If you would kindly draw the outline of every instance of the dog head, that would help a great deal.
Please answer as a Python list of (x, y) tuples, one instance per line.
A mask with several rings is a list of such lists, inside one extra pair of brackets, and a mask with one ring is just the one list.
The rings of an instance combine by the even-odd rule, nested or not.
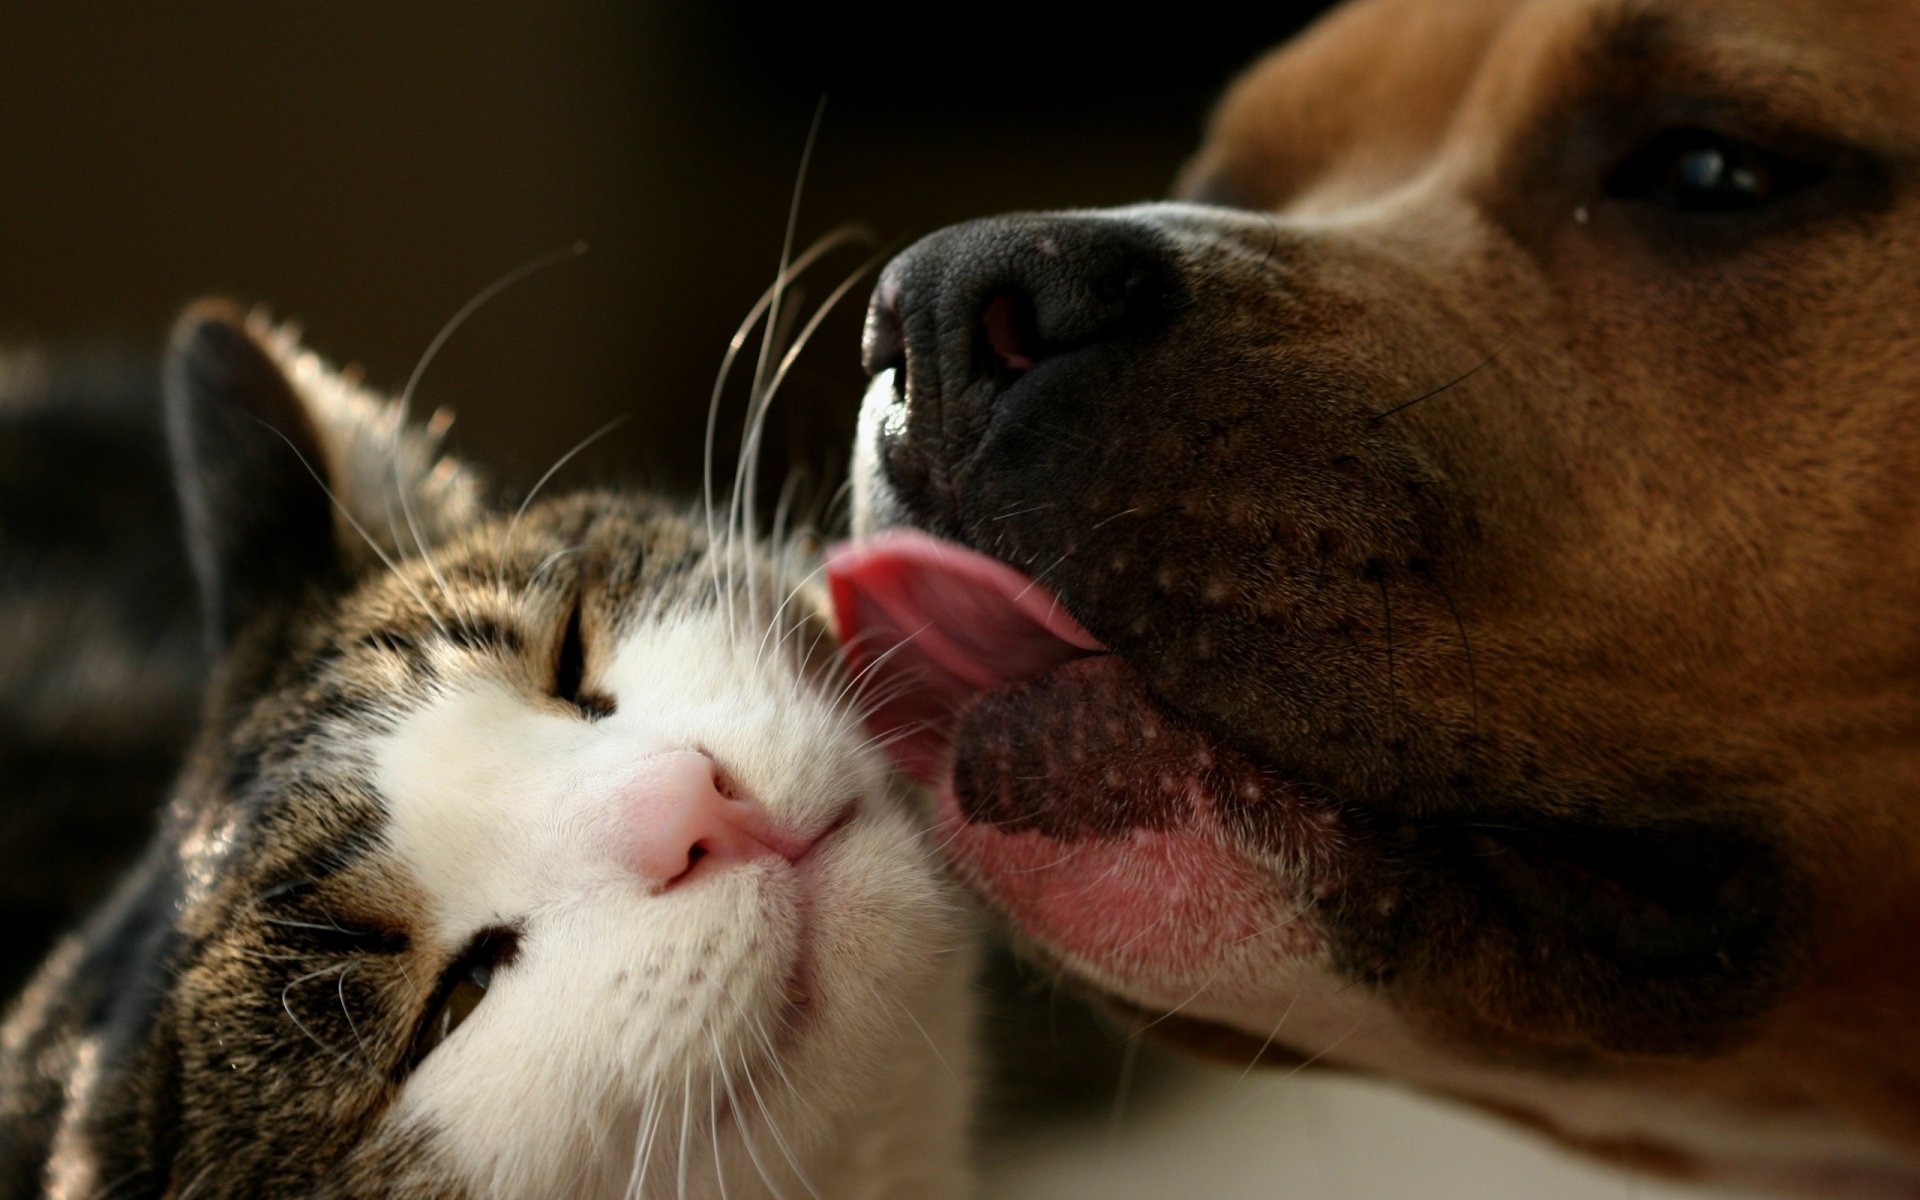
[(1541, 1125), (1564, 1139), (1679, 1173), (1872, 1195), (1920, 1195), (1920, 954), (1920, 491), (1920, 330), (1912, 321), (1920, 232), (1913, 181), (1920, 116), (1920, 18), (1906, 7), (1595, 0), (1362, 0), (1257, 65), (1229, 93), (1172, 204), (985, 220), (934, 233), (890, 265), (870, 310), (856, 505), (865, 542), (836, 563), (836, 594), (904, 763), (935, 783), (960, 867), (1045, 959), (1166, 1031), (1249, 1055), (1281, 1053), (1397, 1075)]

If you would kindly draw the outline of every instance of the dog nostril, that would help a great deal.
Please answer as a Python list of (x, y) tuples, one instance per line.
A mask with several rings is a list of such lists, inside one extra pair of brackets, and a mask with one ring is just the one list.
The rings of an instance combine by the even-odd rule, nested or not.
[(1042, 353), (1032, 301), (1023, 292), (1008, 290), (997, 294), (988, 302), (980, 321), (989, 351), (1002, 368), (1015, 373), (1025, 372), (1035, 366)]

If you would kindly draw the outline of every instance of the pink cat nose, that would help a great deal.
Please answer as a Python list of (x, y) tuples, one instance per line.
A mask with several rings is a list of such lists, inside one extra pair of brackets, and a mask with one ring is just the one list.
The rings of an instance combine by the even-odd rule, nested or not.
[(777, 828), (759, 805), (706, 754), (696, 751), (675, 751), (648, 758), (631, 779), (623, 802), (624, 818), (632, 822), (627, 862), (639, 875), (662, 889), (684, 882), (699, 871), (775, 857), (793, 861), (804, 855), (809, 845)]

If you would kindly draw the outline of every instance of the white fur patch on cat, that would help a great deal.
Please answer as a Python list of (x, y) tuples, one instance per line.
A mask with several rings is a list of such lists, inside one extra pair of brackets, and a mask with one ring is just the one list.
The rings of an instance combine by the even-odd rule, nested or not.
[[(598, 721), (570, 715), (477, 666), (445, 672), (437, 694), (369, 747), (388, 814), (385, 841), (427, 898), (431, 936), (449, 957), (489, 926), (517, 930), (519, 954), (494, 977), (475, 1012), (420, 1064), (389, 1120), (427, 1131), (476, 1195), (527, 1197), (705, 1196), (942, 1197), (961, 1194), (968, 957), (918, 822), (890, 797), (886, 766), (857, 723), (803, 683), (785, 656), (730, 633), (724, 613), (678, 613), (628, 629), (592, 683), (616, 708)], [(832, 829), (803, 859), (730, 863), (661, 892), (627, 866), (631, 788), (643, 786), (649, 757), (696, 748), (709, 754), (782, 826), (810, 839)]]

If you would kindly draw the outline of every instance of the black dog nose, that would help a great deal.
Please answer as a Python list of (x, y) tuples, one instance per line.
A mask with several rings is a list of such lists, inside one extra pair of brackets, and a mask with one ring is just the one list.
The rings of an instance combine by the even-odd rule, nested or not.
[(1064, 403), (1106, 356), (1150, 342), (1182, 302), (1174, 249), (1165, 235), (1147, 226), (1114, 217), (1022, 216), (971, 222), (931, 234), (894, 259), (883, 273), (868, 310), (863, 361), (870, 375), (893, 369), (896, 401), (907, 408), (903, 420), (891, 423), (886, 457), (892, 470), (919, 485), (935, 484), (958, 468), (999, 409)]

